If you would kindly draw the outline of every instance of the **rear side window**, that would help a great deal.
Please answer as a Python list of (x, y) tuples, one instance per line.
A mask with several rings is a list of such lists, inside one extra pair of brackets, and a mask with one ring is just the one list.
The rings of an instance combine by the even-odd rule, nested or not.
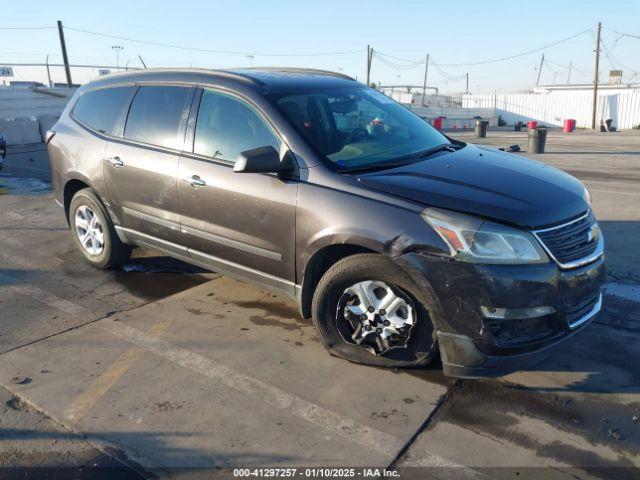
[(179, 137), (179, 128), (185, 106), (189, 96), (190, 88), (173, 86), (146, 86), (140, 88), (133, 99), (129, 112), (124, 133), (125, 138), (141, 142), (174, 149), (182, 149), (183, 139)]
[(272, 146), (279, 151), (280, 147), (280, 142), (269, 126), (265, 122), (248, 104), (231, 96), (209, 90), (204, 90), (202, 96), (196, 124), (194, 147), (194, 153), (206, 156), (230, 161), (234, 161), (241, 152), (259, 147)]
[(73, 110), (72, 115), (75, 119), (95, 130), (107, 134), (112, 134), (114, 127), (128, 100), (134, 91), (134, 87), (130, 86), (124, 86), (122, 87), (106, 88), (87, 92), (81, 95)]

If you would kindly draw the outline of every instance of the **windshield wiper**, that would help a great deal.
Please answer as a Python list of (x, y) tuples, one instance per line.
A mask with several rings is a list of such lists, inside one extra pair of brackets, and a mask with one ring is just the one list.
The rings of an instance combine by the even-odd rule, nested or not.
[(412, 155), (409, 158), (405, 155), (403, 161), (399, 161), (375, 163), (351, 168), (347, 167), (338, 170), (339, 173), (353, 173), (370, 172), (389, 169), (403, 166), (415, 163), (420, 159), (427, 157), (437, 152), (448, 150), (451, 151), (456, 151), (464, 147), (460, 145), (451, 143), (442, 144)]
[(404, 161), (400, 162), (392, 162), (374, 163), (374, 164), (357, 167), (339, 169), (338, 172), (341, 173), (354, 173), (369, 172), (394, 168), (407, 165), (415, 162), (409, 161)]
[(418, 158), (425, 158), (435, 153), (447, 150), (450, 151), (456, 151), (464, 147), (451, 143), (442, 144), (431, 148), (424, 151), (418, 154)]

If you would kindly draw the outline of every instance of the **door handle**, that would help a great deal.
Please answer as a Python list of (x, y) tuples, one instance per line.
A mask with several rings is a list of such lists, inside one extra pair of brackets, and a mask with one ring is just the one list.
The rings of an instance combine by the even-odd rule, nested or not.
[(109, 164), (115, 168), (118, 168), (124, 166), (124, 162), (117, 156), (113, 156), (115, 157), (110, 157), (105, 160), (109, 163)]
[(206, 182), (203, 180), (197, 175), (194, 175), (184, 180), (188, 183), (194, 188), (201, 188), (206, 186)]

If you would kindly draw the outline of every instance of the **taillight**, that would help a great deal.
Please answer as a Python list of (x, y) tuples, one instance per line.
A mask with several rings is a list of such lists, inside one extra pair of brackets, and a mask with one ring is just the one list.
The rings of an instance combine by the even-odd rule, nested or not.
[(48, 145), (56, 134), (56, 132), (52, 130), (48, 130), (46, 133), (45, 138), (45, 144)]

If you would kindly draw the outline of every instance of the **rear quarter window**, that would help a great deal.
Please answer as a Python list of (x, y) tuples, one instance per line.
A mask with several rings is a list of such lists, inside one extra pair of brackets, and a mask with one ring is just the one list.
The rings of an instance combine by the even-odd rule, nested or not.
[(134, 86), (123, 86), (89, 91), (81, 95), (73, 109), (72, 114), (73, 118), (93, 129), (101, 133), (112, 134), (116, 123), (130, 97), (134, 91)]

